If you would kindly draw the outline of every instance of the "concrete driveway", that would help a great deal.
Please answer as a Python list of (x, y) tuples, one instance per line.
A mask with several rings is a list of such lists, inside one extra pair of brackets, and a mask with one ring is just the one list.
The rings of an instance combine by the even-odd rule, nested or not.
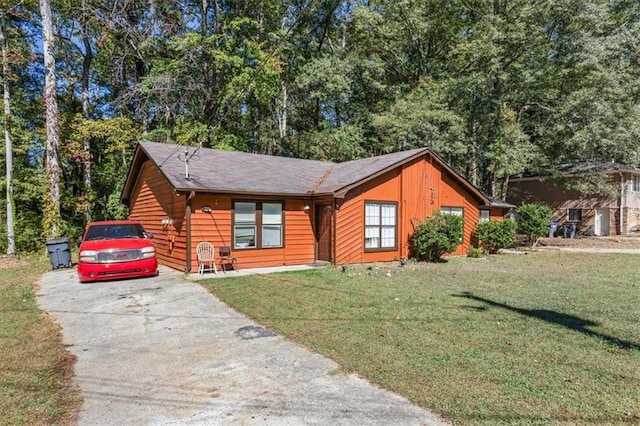
[(43, 275), (37, 297), (40, 308), (49, 313), (62, 328), (63, 340), (77, 360), (74, 376), (84, 398), (79, 419), (81, 425), (361, 425), (444, 425), (435, 415), (413, 405), (396, 394), (380, 389), (353, 375), (336, 374), (337, 364), (264, 329), (226, 306), (196, 283), (184, 280), (182, 274), (164, 268), (159, 277), (80, 285), (74, 270), (56, 270)]

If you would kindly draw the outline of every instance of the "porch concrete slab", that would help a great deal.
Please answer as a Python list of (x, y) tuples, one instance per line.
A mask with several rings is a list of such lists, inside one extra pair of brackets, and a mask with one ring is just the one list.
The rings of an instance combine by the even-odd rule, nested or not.
[(217, 273), (209, 272), (201, 274), (194, 272), (185, 275), (187, 279), (193, 281), (198, 281), (203, 279), (218, 278), (222, 278), (242, 276), (283, 272), (292, 271), (299, 271), (325, 267), (329, 265), (289, 265), (287, 266), (270, 267), (245, 269), (239, 268), (235, 270), (219, 271)]
[(62, 329), (63, 341), (77, 358), (74, 379), (84, 398), (78, 421), (80, 425), (439, 425), (446, 424), (435, 415), (414, 405), (398, 395), (376, 387), (357, 376), (341, 374), (336, 363), (289, 341), (232, 310), (196, 283), (184, 279), (184, 274), (163, 268), (159, 277), (80, 285), (73, 269), (47, 272), (40, 280), (37, 301), (40, 308), (49, 313)]

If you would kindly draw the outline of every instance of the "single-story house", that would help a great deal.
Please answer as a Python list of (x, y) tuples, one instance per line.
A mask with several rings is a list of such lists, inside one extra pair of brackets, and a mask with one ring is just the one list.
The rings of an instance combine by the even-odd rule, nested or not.
[(428, 149), (424, 148), (340, 163), (325, 162), (202, 148), (196, 149), (178, 145), (143, 142), (136, 147), (120, 200), (129, 208), (130, 219), (142, 221), (148, 232), (153, 233), (158, 258), (162, 264), (188, 272), (197, 269), (196, 245), (206, 240), (217, 247), (230, 246), (239, 268), (250, 268), (328, 262), (334, 264), (361, 263), (402, 259), (410, 256), (409, 240), (416, 224), (437, 210), (462, 215), (464, 219), (464, 238), (456, 253), (464, 254), (470, 245), (472, 234), (479, 220), (502, 220), (512, 206), (489, 198)]
[[(509, 178), (507, 202), (518, 205), (524, 202), (548, 205), (553, 211), (552, 220), (558, 222), (560, 226), (565, 223), (573, 223), (578, 230), (586, 234), (601, 236), (627, 234), (632, 228), (640, 226), (640, 169), (616, 163), (580, 163), (560, 166), (556, 176), (526, 176)], [(577, 189), (588, 181), (594, 181), (590, 188), (600, 183), (601, 190), (592, 190), (586, 193)]]

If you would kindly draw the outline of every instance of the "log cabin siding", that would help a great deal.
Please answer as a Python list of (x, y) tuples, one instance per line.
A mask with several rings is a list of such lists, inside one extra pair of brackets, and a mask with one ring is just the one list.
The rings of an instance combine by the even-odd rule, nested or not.
[(153, 242), (159, 262), (174, 269), (183, 270), (186, 264), (186, 229), (185, 214), (186, 198), (175, 193), (156, 165), (147, 160), (143, 165), (132, 196), (129, 208), (129, 219), (142, 222), (147, 232), (153, 234)]

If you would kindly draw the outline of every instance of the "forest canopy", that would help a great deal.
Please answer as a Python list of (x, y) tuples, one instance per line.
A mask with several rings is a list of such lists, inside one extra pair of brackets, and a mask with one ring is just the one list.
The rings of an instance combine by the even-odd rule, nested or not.
[[(0, 34), (4, 104), (1, 122), (5, 136), (0, 167), (3, 171), (0, 250), (7, 251), (7, 211), (15, 216), (15, 243), (18, 251), (38, 250), (53, 228), (58, 235), (77, 236), (88, 220), (126, 217), (126, 208), (118, 202), (135, 143), (145, 140), (331, 161), (342, 161), (419, 147), (429, 147), (489, 195), (503, 196), (502, 177), (525, 172), (550, 173), (558, 164), (586, 161), (617, 162), (637, 166), (640, 161), (640, 8), (636, 0), (479, 1), (473, 0), (233, 0), (167, 1), (97, 0), (0, 0)], [(57, 82), (54, 94), (58, 110), (59, 215), (51, 220), (51, 181), (47, 165), (52, 163), (45, 104), (47, 68), (43, 6), (50, 6), (53, 37), (51, 45)]]

